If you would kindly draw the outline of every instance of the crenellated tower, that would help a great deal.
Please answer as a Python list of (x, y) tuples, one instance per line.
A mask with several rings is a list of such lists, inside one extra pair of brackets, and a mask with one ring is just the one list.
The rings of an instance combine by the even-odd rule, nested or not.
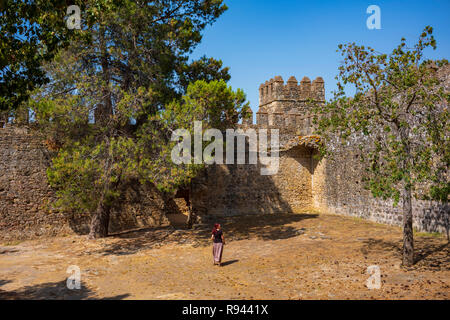
[(325, 103), (325, 96), (324, 81), (321, 77), (317, 77), (312, 83), (308, 77), (304, 77), (299, 84), (297, 80), (294, 76), (290, 77), (286, 84), (280, 75), (260, 85), (259, 92), (259, 108), (256, 119), (258, 126), (278, 126), (282, 127), (286, 126), (305, 127), (311, 128), (311, 104), (309, 103), (311, 99), (320, 103)]

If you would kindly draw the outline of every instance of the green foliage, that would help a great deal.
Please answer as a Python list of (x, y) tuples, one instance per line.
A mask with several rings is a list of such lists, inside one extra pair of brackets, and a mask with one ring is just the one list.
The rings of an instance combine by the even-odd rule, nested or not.
[[(448, 101), (450, 96), (438, 76), (438, 70), (448, 64), (447, 60), (433, 61), (424, 59), (424, 50), (429, 47), (435, 48), (436, 44), (431, 27), (426, 27), (414, 47), (408, 48), (404, 38), (390, 55), (379, 53), (369, 47), (359, 46), (353, 43), (338, 46), (343, 59), (337, 78), (338, 88), (333, 99), (323, 107), (316, 108), (316, 121), (318, 125), (318, 132), (328, 142), (340, 139), (343, 144), (350, 143), (361, 150), (361, 158), (366, 168), (365, 183), (376, 197), (391, 198), (397, 203), (404, 189), (412, 189), (417, 197), (447, 201), (449, 193), (448, 170), (450, 158)], [(353, 97), (345, 97), (344, 88), (351, 86), (357, 91)], [(333, 151), (323, 149), (322, 154), (329, 155)]]
[(213, 80), (221, 80), (228, 81), (231, 77), (228, 72), (229, 68), (228, 67), (222, 68), (222, 60), (217, 60), (203, 56), (198, 60), (194, 61), (190, 64), (185, 64), (181, 65), (180, 80), (180, 84), (182, 88), (187, 88), (188, 85), (198, 80), (212, 81)]
[(77, 64), (84, 72), (83, 76), (102, 78), (102, 88), (111, 84), (119, 85), (122, 90), (135, 93), (139, 87), (151, 88), (154, 93), (154, 100), (147, 112), (154, 113), (175, 98), (179, 98), (184, 93), (189, 82), (199, 80), (230, 79), (226, 68), (221, 70), (222, 62), (204, 58), (196, 62), (188, 63), (189, 55), (201, 40), (201, 33), (206, 26), (212, 23), (227, 9), (222, 0), (166, 1), (140, 2), (128, 0), (98, 0), (86, 2), (82, 9), (83, 13), (87, 18), (83, 26), (86, 36), (72, 45), (71, 54), (78, 57)]
[(243, 91), (239, 89), (235, 92), (222, 80), (218, 81), (216, 80), (208, 82), (204, 80), (200, 80), (192, 83), (188, 86), (186, 95), (180, 100), (175, 100), (167, 106), (165, 110), (161, 115), (164, 122), (177, 124), (178, 127), (185, 128), (192, 126), (195, 120), (200, 121), (205, 121), (205, 125), (214, 128), (222, 130), (234, 127), (250, 109), (249, 102), (245, 103), (246, 97)]
[(234, 126), (249, 107), (241, 90), (234, 91), (222, 80), (208, 82), (201, 80), (189, 85), (186, 95), (180, 100), (175, 100), (155, 115), (150, 115), (145, 123), (136, 127), (128, 124), (130, 119), (145, 113), (145, 103), (151, 100), (152, 90), (141, 88), (133, 95), (122, 92), (114, 114), (105, 127), (86, 122), (88, 107), (77, 101), (78, 96), (71, 100), (43, 100), (35, 103), (36, 114), (42, 125), (48, 118), (45, 133), (57, 140), (60, 147), (47, 176), (52, 186), (57, 189), (58, 201), (56, 205), (68, 212), (93, 212), (97, 208), (99, 199), (104, 199), (106, 205), (113, 206), (120, 195), (120, 186), (131, 181), (138, 181), (143, 184), (152, 182), (162, 191), (173, 192), (180, 186), (187, 184), (204, 165), (184, 164), (178, 165), (172, 162), (171, 152), (177, 141), (171, 141), (172, 132), (179, 128), (186, 129), (193, 134), (193, 121), (203, 121), (203, 129), (214, 127), (222, 128)]
[[(228, 68), (221, 69), (221, 61), (203, 58), (188, 65), (188, 55), (201, 40), (201, 32), (207, 25), (212, 23), (227, 9), (222, 0), (165, 1), (139, 2), (128, 0), (120, 0), (58, 1), (35, 0), (30, 1), (5, 0), (0, 2), (0, 111), (14, 111), (28, 98), (31, 91), (54, 79), (48, 76), (41, 66), (46, 62), (51, 61), (57, 52), (71, 44), (71, 54), (77, 57), (79, 70), (84, 70), (85, 75), (91, 76), (95, 73), (108, 71), (104, 81), (120, 82), (123, 89), (132, 90), (142, 86), (147, 87), (152, 86), (159, 94), (160, 106), (183, 93), (189, 82), (201, 79), (213, 80), (218, 79), (229, 80)], [(78, 5), (81, 10), (81, 30), (69, 30), (66, 26), (66, 10), (69, 5)]]
[[(204, 57), (188, 64), (189, 55), (201, 39), (201, 31), (209, 24), (213, 22), (227, 9), (222, 0), (165, 1), (139, 2), (128, 0), (89, 0), (80, 5), (83, 18), (81, 25), (82, 30), (67, 48), (58, 52), (52, 61), (42, 65), (51, 81), (34, 91), (27, 107), (33, 111), (33, 116), (48, 144), (55, 152), (52, 166), (48, 171), (49, 182), (57, 190), (58, 200), (56, 205), (67, 212), (92, 213), (95, 221), (109, 214), (109, 209), (117, 205), (121, 190), (131, 183), (152, 183), (165, 192), (173, 192), (180, 186), (186, 185), (202, 166), (191, 164), (176, 165), (172, 162), (171, 152), (176, 142), (171, 140), (172, 132), (180, 127), (193, 132), (193, 120), (203, 120), (205, 129), (212, 126), (222, 128), (234, 125), (248, 113), (249, 107), (241, 90), (234, 91), (225, 84), (229, 79), (228, 68), (223, 68), (220, 60)], [(91, 233), (102, 233), (101, 228), (91, 227)]]
[(49, 81), (41, 67), (43, 62), (50, 61), (59, 49), (68, 45), (70, 37), (75, 34), (66, 28), (64, 18), (66, 14), (66, 1), (58, 1), (36, 0), (29, 1), (3, 0), (0, 5), (0, 111), (9, 112), (13, 111), (28, 98), (30, 91)]

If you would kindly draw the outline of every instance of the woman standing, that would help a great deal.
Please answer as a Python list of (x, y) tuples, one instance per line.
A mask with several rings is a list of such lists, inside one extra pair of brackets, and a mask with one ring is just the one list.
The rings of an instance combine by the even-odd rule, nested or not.
[(213, 257), (214, 265), (218, 265), (221, 266), (221, 262), (223, 249), (223, 246), (225, 243), (222, 230), (220, 224), (215, 223), (212, 233), (211, 240), (213, 240)]

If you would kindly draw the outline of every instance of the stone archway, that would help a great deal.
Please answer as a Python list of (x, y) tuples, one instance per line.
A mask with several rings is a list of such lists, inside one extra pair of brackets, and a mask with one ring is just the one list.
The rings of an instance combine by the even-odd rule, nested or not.
[(166, 215), (170, 223), (174, 228), (181, 229), (190, 228), (192, 225), (192, 214), (190, 198), (190, 193), (188, 188), (181, 188), (177, 190), (174, 196), (166, 201)]

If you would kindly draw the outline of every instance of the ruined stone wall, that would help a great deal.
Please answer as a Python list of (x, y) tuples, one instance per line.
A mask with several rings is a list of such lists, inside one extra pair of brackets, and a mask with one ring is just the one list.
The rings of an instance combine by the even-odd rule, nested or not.
[[(261, 165), (210, 165), (192, 183), (192, 202), (194, 210), (201, 216), (253, 214), (273, 214), (304, 211), (310, 209), (357, 217), (380, 223), (402, 226), (402, 206), (401, 201), (395, 208), (392, 201), (374, 198), (370, 192), (363, 187), (362, 178), (364, 171), (356, 151), (349, 147), (334, 146), (336, 153), (332, 159), (320, 159), (317, 148), (301, 144), (302, 140), (318, 139), (315, 135), (302, 136), (303, 128), (279, 128), (280, 138), (280, 157), (278, 174), (263, 177), (260, 173)], [(446, 232), (449, 228), (449, 208), (447, 203), (440, 203), (432, 201), (413, 200), (413, 210), (414, 226), (418, 231), (437, 232)], [(270, 129), (277, 126), (261, 126)], [(245, 125), (244, 130), (250, 127)], [(253, 125), (256, 129), (261, 127)]]
[[(325, 212), (330, 211), (339, 214), (359, 217), (382, 223), (401, 225), (401, 202), (397, 207), (393, 207), (391, 202), (373, 198), (369, 191), (363, 189), (361, 178), (362, 168), (356, 154), (349, 149), (341, 149), (332, 160), (326, 159), (319, 160), (314, 156), (317, 152), (315, 148), (295, 143), (300, 137), (298, 132), (285, 129), (280, 129), (280, 154), (279, 171), (276, 175), (264, 176), (260, 173), (261, 165), (210, 165), (193, 181), (191, 199), (193, 207), (198, 215), (278, 214), (317, 208)], [(68, 216), (50, 209), (54, 200), (54, 194), (47, 181), (46, 170), (51, 161), (49, 155), (39, 138), (24, 129), (10, 127), (0, 129), (0, 240), (27, 239), (42, 236), (50, 236), (73, 233), (84, 234), (88, 232), (89, 216)], [(152, 186), (142, 186), (137, 183), (130, 183), (122, 192), (121, 206), (113, 210), (111, 215), (110, 232), (118, 232), (139, 227), (166, 225), (168, 222), (165, 215), (167, 211), (167, 200)], [(449, 211), (448, 204), (414, 200), (413, 204), (414, 224), (417, 230), (447, 232), (449, 224)]]
[(261, 164), (255, 165), (248, 164), (222, 165), (214, 165), (207, 167), (205, 171), (193, 181), (192, 204), (199, 215), (227, 215), (287, 213), (312, 207), (311, 186), (312, 171), (311, 166), (311, 156), (312, 150), (306, 147), (299, 146), (280, 153), (279, 172), (274, 175), (260, 175)]
[[(395, 208), (391, 200), (385, 200), (373, 197), (370, 191), (364, 189), (361, 179), (364, 172), (363, 166), (359, 159), (360, 155), (357, 148), (352, 148), (352, 143), (358, 143), (358, 137), (353, 135), (350, 139), (356, 139), (345, 147), (336, 141), (331, 141), (329, 147), (334, 150), (334, 158), (323, 160), (317, 164), (313, 180), (313, 203), (317, 207), (332, 211), (339, 214), (354, 216), (382, 223), (397, 225), (402, 225), (402, 205), (401, 200)], [(450, 225), (450, 210), (448, 202), (443, 203), (434, 201), (417, 200), (413, 198), (412, 204), (413, 216), (413, 226), (420, 231), (449, 233)], [(445, 91), (450, 92), (450, 64), (438, 69), (438, 76)]]
[[(325, 99), (324, 81), (321, 77), (317, 77), (312, 83), (308, 77), (303, 77), (299, 85), (297, 80), (294, 76), (290, 77), (285, 85), (281, 75), (271, 79), (260, 86), (259, 91), (259, 108), (256, 119), (258, 126), (270, 125), (271, 126), (301, 128), (306, 131), (312, 127), (311, 118), (311, 107), (310, 100), (312, 99), (319, 103), (323, 103)], [(303, 132), (303, 134), (309, 134), (312, 132)]]
[(246, 164), (210, 165), (193, 180), (191, 193), (193, 210), (200, 215), (227, 215), (286, 213), (309, 209), (313, 206), (312, 197), (312, 182), (315, 163), (312, 160), (313, 148), (296, 143), (291, 141), (299, 137), (298, 131), (284, 127), (251, 125), (241, 127), (244, 131), (248, 129), (268, 129), (269, 139), (271, 130), (277, 129), (279, 133), (280, 148), (279, 153), (279, 168), (278, 173), (271, 175), (261, 175), (262, 164), (249, 164), (248, 157), (248, 144), (246, 148)]
[(46, 170), (49, 164), (49, 156), (39, 139), (28, 133), (26, 129), (13, 127), (0, 128), (0, 237), (4, 239), (13, 238), (28, 238), (36, 236), (61, 234), (69, 231), (67, 224), (60, 223), (65, 219), (59, 212), (49, 212), (46, 208), (47, 204), (53, 202), (53, 193), (47, 182), (46, 175)]
[[(0, 128), (0, 240), (27, 239), (43, 236), (51, 236), (75, 233), (84, 234), (88, 232), (90, 218), (86, 215), (69, 217), (51, 208), (55, 199), (54, 192), (48, 184), (46, 170), (50, 164), (50, 155), (45, 146), (32, 130), (8, 125), (4, 128)], [(141, 186), (136, 184), (130, 186), (122, 194), (121, 207), (112, 211), (110, 223), (110, 232), (117, 232), (138, 227), (163, 225), (169, 223), (165, 217), (165, 203), (161, 194), (152, 186)]]
[[(357, 217), (380, 223), (402, 226), (402, 204), (401, 200), (394, 208), (392, 200), (384, 200), (380, 198), (374, 198), (369, 190), (365, 189), (362, 181), (362, 176), (364, 171), (357, 152), (348, 147), (339, 147), (332, 159), (322, 159), (317, 165), (315, 169), (313, 183), (313, 200), (314, 206), (320, 209), (333, 212), (339, 214)], [(450, 213), (448, 203), (442, 203), (434, 201), (417, 200), (413, 199), (412, 203), (413, 213), (413, 225), (418, 231), (435, 232), (440, 232), (444, 233), (448, 232), (450, 224)]]
[[(401, 203), (394, 208), (391, 202), (373, 198), (369, 191), (364, 189), (361, 180), (363, 170), (357, 156), (351, 148), (340, 148), (332, 160), (316, 158), (317, 150), (314, 145), (304, 144), (301, 140), (308, 137), (315, 138), (307, 100), (311, 98), (322, 103), (324, 96), (324, 84), (320, 77), (311, 82), (305, 77), (298, 86), (297, 79), (291, 77), (285, 85), (281, 77), (275, 77), (260, 87), (260, 109), (257, 115), (257, 124), (253, 124), (250, 119), (245, 121), (240, 129), (279, 129), (280, 153), (279, 170), (277, 174), (266, 176), (260, 174), (261, 164), (210, 165), (192, 181), (190, 196), (193, 210), (200, 216), (230, 215), (296, 212), (314, 208), (327, 212), (359, 217), (382, 223), (401, 225)], [(23, 129), (8, 126), (0, 129), (0, 239), (22, 239), (68, 233), (88, 233), (89, 216), (68, 216), (50, 209), (54, 200), (54, 194), (47, 182), (46, 170), (50, 163), (50, 157), (44, 145), (33, 133)], [(187, 208), (160, 194), (152, 185), (142, 186), (136, 182), (124, 187), (119, 207), (112, 211), (109, 231), (114, 232), (140, 227), (164, 225), (168, 223), (165, 213), (182, 213)], [(414, 225), (418, 230), (446, 232), (449, 227), (449, 204), (414, 200), (413, 205)]]

